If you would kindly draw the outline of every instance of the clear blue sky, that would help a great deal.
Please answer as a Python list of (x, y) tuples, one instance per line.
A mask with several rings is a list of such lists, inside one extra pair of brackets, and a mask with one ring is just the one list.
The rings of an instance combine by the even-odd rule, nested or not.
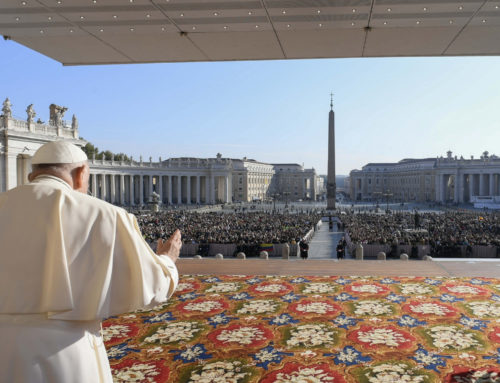
[(316, 169), (320, 174), (326, 173), (329, 94), (333, 91), (336, 122), (337, 174), (344, 174), (369, 162), (397, 161), (403, 158), (436, 157), (450, 150), (459, 155), (479, 157), (485, 149), (500, 156), (500, 57), (350, 59), (157, 64), (63, 67), (60, 63), (11, 41), (0, 41), (0, 98), (10, 97), (14, 115), (26, 118), (25, 107), (33, 102), (38, 117), (48, 121), (48, 105), (54, 103), (69, 107), (65, 119), (70, 120), (73, 113), (79, 118), (81, 136), (103, 149), (156, 159), (180, 156), (213, 157), (219, 152), (226, 157), (238, 158), (247, 157), (266, 162), (297, 162)]

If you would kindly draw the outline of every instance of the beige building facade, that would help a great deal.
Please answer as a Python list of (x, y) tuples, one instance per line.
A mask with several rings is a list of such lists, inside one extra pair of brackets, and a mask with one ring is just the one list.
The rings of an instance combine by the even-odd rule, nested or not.
[(352, 200), (361, 201), (383, 201), (388, 200), (406, 202), (472, 203), (483, 201), (493, 203), (500, 202), (500, 158), (485, 151), (478, 159), (453, 156), (450, 150), (445, 157), (418, 159), (405, 159), (395, 163), (369, 163), (360, 170), (353, 170), (350, 174), (349, 184), (350, 196)]
[(280, 195), (281, 199), (286, 201), (309, 200), (316, 201), (317, 197), (319, 178), (314, 168), (307, 169), (298, 164), (290, 163), (286, 163), (282, 164), (273, 164), (276, 176), (274, 181), (273, 188), (274, 192)]

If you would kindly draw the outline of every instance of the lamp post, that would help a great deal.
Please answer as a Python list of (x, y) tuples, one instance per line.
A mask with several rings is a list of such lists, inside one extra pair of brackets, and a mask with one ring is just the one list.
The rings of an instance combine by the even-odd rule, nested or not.
[(273, 212), (277, 211), (276, 210), (275, 206), (276, 202), (276, 200), (280, 195), (280, 193), (274, 193), (273, 195), (272, 193), (273, 201)]
[(283, 192), (283, 194), (285, 201), (285, 208), (288, 208), (288, 197), (290, 194), (290, 192)]
[(390, 212), (389, 211), (388, 205), (389, 197), (392, 197), (393, 195), (394, 194), (390, 193), (390, 190), (387, 190), (386, 193), (382, 194), (385, 198), (386, 196), (386, 213)]
[(381, 192), (374, 192), (371, 194), (375, 195), (376, 201), (376, 208), (379, 208), (379, 197), (382, 196), (383, 193)]

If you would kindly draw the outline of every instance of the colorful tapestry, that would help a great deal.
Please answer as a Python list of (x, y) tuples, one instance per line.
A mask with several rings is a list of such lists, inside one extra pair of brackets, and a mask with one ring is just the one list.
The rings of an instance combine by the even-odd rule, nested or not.
[(483, 278), (435, 278), (308, 277), (244, 276), (183, 276), (174, 297), (166, 305), (153, 309), (110, 318), (103, 323), (103, 333), (115, 382), (246, 383), (254, 382), (269, 383), (433, 383), (500, 382), (500, 280)]

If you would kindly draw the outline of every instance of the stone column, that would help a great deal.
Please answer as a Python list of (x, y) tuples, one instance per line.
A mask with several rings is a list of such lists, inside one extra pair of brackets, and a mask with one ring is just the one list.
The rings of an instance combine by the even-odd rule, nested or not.
[(97, 197), (97, 176), (96, 174), (92, 174), (92, 195), (95, 197)]
[(172, 182), (173, 178), (170, 174), (168, 177), (168, 203), (171, 204), (172, 204)]
[(139, 205), (142, 205), (144, 202), (144, 176), (141, 174), (139, 178)]
[(101, 174), (102, 185), (101, 188), (101, 199), (105, 201), (106, 201), (107, 194), (106, 181), (106, 176), (105, 174)]
[(474, 194), (474, 174), (469, 174), (469, 202), (471, 202), (471, 199)]
[(200, 177), (198, 174), (196, 177), (196, 203), (199, 204), (200, 204)]
[(484, 196), (486, 195), (485, 184), (485, 180), (486, 174), (480, 174), (480, 181), (479, 194), (480, 196)]
[(129, 178), (129, 205), (132, 206), (135, 204), (135, 200), (134, 183), (134, 175), (130, 175)]
[(125, 203), (125, 196), (124, 192), (125, 186), (125, 176), (122, 174), (118, 174), (118, 179), (120, 183), (119, 192), (118, 198), (116, 200), (119, 204), (123, 206)]
[(458, 170), (456, 174), (455, 174), (454, 193), (454, 202), (456, 203), (460, 202), (460, 191), (461, 185), (460, 178)]
[(191, 204), (191, 175), (188, 175), (187, 178), (187, 201), (186, 201), (188, 205)]
[(116, 201), (116, 182), (115, 175), (113, 174), (110, 175), (111, 191), (111, 197), (110, 201), (113, 205)]
[(125, 178), (124, 174), (120, 174), (120, 196), (119, 201), (122, 206), (125, 205)]
[(460, 203), (464, 203), (465, 201), (465, 194), (466, 180), (466, 176), (467, 175), (463, 174), (460, 177), (460, 182), (459, 197), (459, 201)]
[(440, 174), (436, 174), (435, 177), (435, 198), (436, 202), (441, 202), (441, 194), (440, 190), (441, 188), (441, 184), (440, 179), (441, 181), (441, 176)]
[(153, 175), (149, 175), (149, 186), (148, 195), (147, 197), (148, 201), (150, 200), (153, 192)]
[(211, 203), (210, 198), (210, 184), (209, 177), (207, 176), (205, 176), (205, 204), (209, 204)]
[(494, 178), (494, 174), (492, 173), (490, 174), (489, 175), (489, 195), (491, 198), (494, 194), (494, 185), (495, 187)]
[(225, 176), (224, 179), (224, 202), (226, 203), (230, 202), (228, 200), (229, 195), (228, 190), (229, 185), (229, 181), (227, 176)]
[(178, 176), (177, 177), (178, 181), (177, 194), (177, 203), (178, 205), (182, 204), (182, 176), (180, 175)]
[(210, 184), (210, 203), (213, 204), (215, 203), (215, 176), (213, 175), (211, 175)]
[(163, 177), (164, 176), (160, 175), (158, 177), (159, 184), (158, 187), (160, 198), (160, 203), (163, 204)]
[(441, 201), (446, 202), (447, 192), (447, 181), (449, 176), (443, 174), (442, 176), (441, 174)]

